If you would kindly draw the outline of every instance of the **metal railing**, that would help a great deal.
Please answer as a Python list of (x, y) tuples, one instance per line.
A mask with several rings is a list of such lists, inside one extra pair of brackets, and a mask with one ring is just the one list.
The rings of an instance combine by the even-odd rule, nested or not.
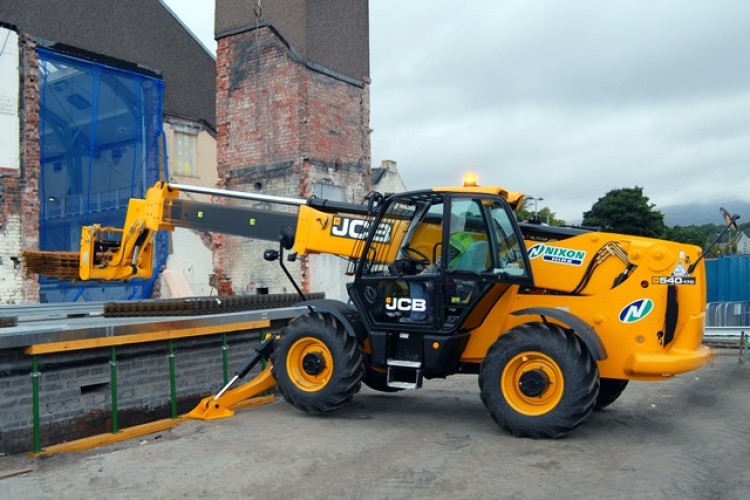
[(735, 345), (735, 339), (739, 339), (740, 363), (748, 363), (748, 340), (750, 336), (750, 302), (744, 301), (736, 301), (734, 302), (712, 302), (707, 304), (704, 327), (704, 342), (713, 343), (724, 346), (728, 341), (731, 346)]
[(705, 324), (706, 328), (731, 327), (739, 327), (750, 328), (750, 302), (713, 302), (707, 304)]
[(58, 197), (52, 196), (43, 201), (43, 207), (42, 214), (44, 219), (49, 219), (65, 217), (73, 215), (80, 215), (84, 213), (99, 212), (119, 209), (127, 207), (129, 201), (133, 196), (132, 188), (129, 186), (111, 190), (97, 192), (90, 195), (81, 195), (81, 194)]
[(121, 431), (118, 421), (117, 366), (117, 348), (129, 345), (156, 342), (166, 342), (170, 384), (169, 393), (171, 419), (177, 420), (177, 393), (174, 340), (204, 335), (221, 335), (221, 354), (224, 385), (228, 384), (229, 376), (228, 343), (227, 334), (251, 330), (259, 330), (259, 342), (264, 338), (265, 332), (270, 325), (268, 319), (225, 327), (192, 328), (179, 331), (167, 331), (100, 339), (94, 339), (31, 345), (25, 351), (32, 356), (32, 395), (33, 453), (43, 453), (41, 441), (41, 414), (40, 410), (41, 374), (38, 360), (38, 356), (87, 349), (110, 347), (110, 377), (111, 433), (116, 434)]

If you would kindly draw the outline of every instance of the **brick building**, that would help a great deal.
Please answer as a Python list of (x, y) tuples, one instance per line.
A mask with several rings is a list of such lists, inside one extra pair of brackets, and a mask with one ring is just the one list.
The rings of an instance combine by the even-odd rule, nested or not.
[[(23, 247), (37, 248), (38, 242), (38, 228), (39, 200), (38, 194), (39, 134), (38, 130), (39, 112), (36, 61), (35, 53), (26, 49), (31, 42), (6, 25), (0, 25), (0, 79), (2, 86), (0, 93), (0, 158), (0, 198), (2, 205), (0, 212), (0, 303), (10, 303), (34, 300), (38, 295), (38, 285), (35, 280), (25, 278), (21, 269), (20, 252)], [(21, 79), (19, 73), (19, 65), (29, 67)]]
[[(2, 81), (18, 81), (22, 87), (0, 91), (0, 126), (12, 129), (0, 144), (0, 195), (4, 201), (0, 222), (0, 303), (64, 300), (94, 300), (148, 296), (148, 289), (136, 294), (129, 289), (109, 297), (98, 294), (99, 287), (39, 291), (38, 282), (23, 275), (19, 258), (20, 249), (76, 250), (79, 226), (96, 222), (119, 225), (115, 216), (99, 209), (117, 208), (123, 216), (126, 199), (141, 193), (132, 189), (105, 206), (78, 210), (75, 202), (86, 188), (81, 166), (91, 163), (94, 174), (116, 172), (133, 159), (125, 140), (106, 141), (77, 158), (70, 151), (48, 153), (59, 135), (58, 145), (69, 144), (81, 119), (72, 113), (85, 113), (97, 92), (108, 92), (117, 85), (76, 96), (62, 93), (63, 83), (51, 81), (48, 87), (39, 73), (41, 56), (94, 68), (122, 70), (143, 78), (146, 86), (163, 82), (162, 126), (171, 178), (177, 182), (304, 198), (315, 195), (338, 200), (359, 201), (384, 175), (370, 169), (368, 0), (282, 0), (253, 3), (242, 0), (217, 0), (215, 32), (219, 47), (215, 61), (160, 0), (128, 0), (122, 1), (72, 0), (65, 2), (8, 0), (1, 3), (0, 70), (13, 73)], [(170, 235), (169, 256), (158, 292), (163, 296), (173, 295), (171, 287), (190, 294), (208, 294), (215, 284), (221, 293), (291, 292), (288, 282), (276, 265), (262, 262), (262, 251), (273, 244), (180, 229)], [(345, 260), (329, 256), (308, 256), (289, 266), (305, 291), (325, 291), (331, 298), (346, 298), (343, 279)], [(151, 158), (144, 175), (136, 175), (137, 181), (95, 189), (98, 198), (138, 184), (141, 191), (161, 175), (163, 148), (156, 144), (145, 156)], [(135, 98), (126, 96), (106, 100), (127, 108)], [(55, 102), (64, 104), (56, 113), (49, 112)], [(77, 145), (84, 150), (89, 143), (82, 138)], [(162, 134), (155, 126), (146, 134)], [(45, 89), (51, 93), (45, 106)]]
[[(315, 196), (358, 202), (370, 190), (369, 63), (368, 0), (286, 0), (282, 2), (263, 2), (262, 11), (245, 0), (217, 0), (215, 29), (217, 41), (217, 154), (220, 182), (229, 189), (300, 198)], [(214, 269), (222, 278), (222, 291), (241, 293), (256, 291), (278, 293), (293, 291), (278, 267), (261, 263), (262, 250), (274, 245), (231, 237), (218, 238)], [(308, 256), (289, 267), (305, 291), (325, 291), (330, 298), (346, 298), (342, 279), (346, 261), (330, 256)]]
[[(158, 282), (125, 285), (67, 284), (47, 281), (24, 276), (19, 256), (22, 249), (77, 250), (82, 225), (94, 222), (121, 226), (128, 198), (142, 195), (145, 188), (163, 176), (166, 151), (175, 181), (216, 185), (215, 129), (215, 61), (212, 55), (203, 47), (160, 0), (71, 0), (50, 2), (43, 0), (3, 0), (0, 4), (0, 199), (0, 303), (147, 297)], [(198, 258), (190, 269), (207, 294), (212, 250), (197, 234), (175, 232), (170, 259), (182, 265), (180, 253), (203, 254), (204, 268), (197, 272)], [(161, 262), (168, 256), (166, 235), (162, 239)]]

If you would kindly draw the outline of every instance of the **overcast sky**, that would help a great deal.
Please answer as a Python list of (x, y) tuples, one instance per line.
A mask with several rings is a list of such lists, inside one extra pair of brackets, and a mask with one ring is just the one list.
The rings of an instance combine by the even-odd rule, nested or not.
[[(497, 184), (544, 199), (538, 207), (547, 206), (568, 222), (579, 222), (583, 212), (610, 189), (640, 186), (657, 208), (694, 201), (724, 203), (733, 199), (749, 200), (750, 185), (750, 1), (744, 0), (565, 0), (461, 0), (370, 0), (371, 101), (372, 155), (373, 167), (385, 159), (394, 159), (409, 189), (456, 185), (465, 171), (475, 171), (483, 184)], [(164, 0), (205, 45), (213, 51), (213, 2), (206, 0)]]

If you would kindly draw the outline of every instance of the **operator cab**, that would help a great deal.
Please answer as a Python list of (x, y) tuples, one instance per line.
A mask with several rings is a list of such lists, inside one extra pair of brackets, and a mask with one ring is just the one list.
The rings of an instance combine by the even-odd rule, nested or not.
[(385, 330), (422, 331), (445, 335), (476, 328), (499, 298), (512, 284), (532, 285), (532, 277), (521, 234), (512, 210), (503, 197), (483, 193), (422, 191), (392, 195), (383, 202), (359, 254), (354, 282), (350, 287), (350, 293), (370, 330)]

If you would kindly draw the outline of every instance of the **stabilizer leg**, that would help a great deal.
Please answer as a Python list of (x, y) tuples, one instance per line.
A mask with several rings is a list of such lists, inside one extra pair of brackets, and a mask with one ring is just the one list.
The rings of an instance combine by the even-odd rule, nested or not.
[[(271, 367), (270, 363), (265, 369), (250, 381), (230, 391), (227, 390), (239, 379), (245, 376), (260, 360), (267, 360), (273, 350), (274, 340), (272, 336), (259, 347), (255, 351), (248, 359), (235, 373), (232, 379), (214, 396), (206, 397), (190, 412), (184, 416), (190, 418), (207, 420), (230, 417), (234, 415), (232, 408), (273, 387), (276, 382), (271, 373)], [(252, 402), (248, 402), (242, 406), (250, 406), (269, 403), (274, 400), (273, 395), (265, 398), (257, 398)]]
[[(250, 381), (232, 390), (224, 392), (220, 392), (217, 396), (209, 396), (205, 398), (190, 412), (185, 415), (189, 418), (206, 420), (231, 417), (235, 414), (231, 408), (273, 387), (276, 382), (271, 373), (270, 363), (262, 372)], [(274, 398), (271, 396), (257, 402), (259, 404), (264, 404), (272, 402)], [(231, 380), (227, 387), (236, 381), (237, 376)]]

